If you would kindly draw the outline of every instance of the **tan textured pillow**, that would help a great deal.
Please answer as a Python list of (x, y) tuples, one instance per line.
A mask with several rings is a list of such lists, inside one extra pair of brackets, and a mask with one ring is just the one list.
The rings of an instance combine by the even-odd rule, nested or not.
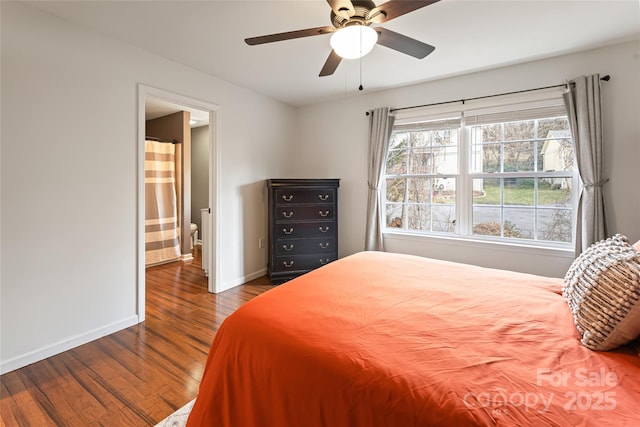
[(590, 349), (603, 351), (610, 350), (629, 342), (640, 336), (640, 253), (629, 244), (625, 236), (617, 234), (611, 238), (595, 243), (585, 250), (573, 263), (565, 276), (563, 284), (563, 296), (566, 300), (573, 315), (575, 324), (582, 337), (581, 343)]

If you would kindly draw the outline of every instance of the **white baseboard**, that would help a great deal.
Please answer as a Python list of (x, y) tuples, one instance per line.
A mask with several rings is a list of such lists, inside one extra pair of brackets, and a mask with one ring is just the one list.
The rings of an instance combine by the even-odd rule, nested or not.
[(222, 292), (245, 283), (263, 276), (267, 274), (267, 268), (262, 269), (257, 271), (228, 282), (223, 283), (221, 288), (219, 292)]
[(42, 360), (87, 343), (134, 325), (138, 324), (138, 315), (133, 315), (124, 319), (79, 335), (74, 336), (69, 338), (13, 358), (5, 361), (0, 361), (0, 374), (4, 374)]
[[(0, 361), (0, 374), (4, 374), (63, 352), (134, 325), (138, 324), (138, 315), (133, 315), (124, 319), (94, 330), (65, 339), (58, 342), (10, 359), (5, 361)], [(257, 271), (224, 283), (220, 292), (227, 290), (263, 276), (267, 274), (267, 269), (264, 268)]]

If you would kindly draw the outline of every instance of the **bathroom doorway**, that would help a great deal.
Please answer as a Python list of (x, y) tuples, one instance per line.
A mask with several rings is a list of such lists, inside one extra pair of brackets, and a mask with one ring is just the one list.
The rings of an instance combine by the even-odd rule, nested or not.
[[(177, 150), (180, 154), (176, 163), (176, 174), (179, 178), (177, 203), (182, 216), (179, 215), (180, 231), (181, 260), (175, 262), (182, 262), (191, 259), (191, 237), (197, 235), (197, 241), (202, 244), (202, 266), (207, 275), (207, 287), (209, 292), (216, 292), (220, 275), (218, 260), (217, 231), (218, 181), (218, 155), (217, 151), (218, 107), (210, 103), (139, 84), (138, 97), (138, 168), (137, 263), (138, 313), (139, 323), (145, 320), (145, 254), (146, 242), (145, 233), (145, 204), (146, 200), (145, 187), (145, 144), (150, 128), (157, 134), (167, 135), (155, 138), (167, 143), (186, 143)], [(184, 128), (180, 128), (180, 132), (184, 132), (184, 139), (164, 130), (165, 124), (173, 122), (184, 122)], [(192, 232), (197, 226), (197, 233)]]

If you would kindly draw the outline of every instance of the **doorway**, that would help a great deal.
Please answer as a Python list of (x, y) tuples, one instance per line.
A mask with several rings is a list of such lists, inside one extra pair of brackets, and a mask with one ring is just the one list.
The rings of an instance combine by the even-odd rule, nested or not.
[[(218, 106), (203, 101), (144, 85), (138, 85), (138, 109), (137, 186), (138, 190), (137, 217), (137, 305), (138, 321), (142, 322), (145, 318), (145, 196), (145, 131), (147, 118), (156, 118), (166, 114), (170, 114), (182, 111), (190, 112), (199, 126), (208, 125), (208, 185), (208, 195), (205, 199), (207, 204), (208, 215), (201, 215), (201, 211), (191, 213), (191, 218), (198, 217), (207, 222), (198, 227), (198, 238), (207, 249), (206, 258), (202, 260), (204, 266), (206, 262), (208, 275), (207, 284), (208, 291), (214, 293), (218, 291), (220, 274), (218, 259), (218, 198), (220, 193), (218, 189), (219, 181), (218, 176), (219, 170), (218, 163), (219, 159), (217, 147), (218, 121)], [(190, 235), (188, 228), (182, 235)]]

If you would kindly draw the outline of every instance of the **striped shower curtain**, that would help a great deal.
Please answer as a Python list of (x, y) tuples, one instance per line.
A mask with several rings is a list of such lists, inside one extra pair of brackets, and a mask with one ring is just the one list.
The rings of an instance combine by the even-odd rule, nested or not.
[(149, 266), (175, 260), (180, 257), (179, 231), (177, 211), (175, 180), (175, 144), (146, 140), (145, 145), (145, 197), (146, 201), (145, 214), (145, 265)]

